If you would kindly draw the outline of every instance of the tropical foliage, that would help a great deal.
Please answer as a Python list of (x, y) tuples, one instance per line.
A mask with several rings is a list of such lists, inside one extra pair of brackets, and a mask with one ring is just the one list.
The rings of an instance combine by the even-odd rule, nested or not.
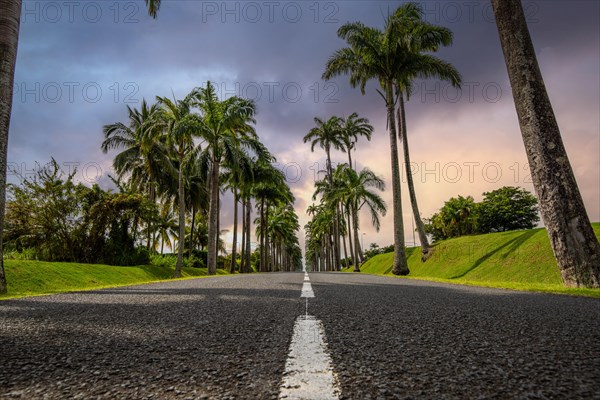
[[(57, 164), (53, 162), (51, 170), (42, 170), (34, 180), (24, 180), (22, 186), (11, 186), (5, 241), (16, 251), (34, 252), (36, 258), (44, 260), (95, 262), (123, 265), (148, 263), (149, 255), (175, 250), (174, 276), (178, 278), (184, 265), (208, 268), (208, 273), (213, 274), (227, 262), (231, 272), (298, 270), (302, 265), (302, 256), (297, 237), (299, 223), (293, 208), (294, 198), (282, 173), (272, 165), (277, 160), (260, 141), (254, 127), (255, 106), (251, 101), (236, 97), (220, 101), (213, 86), (209, 81), (205, 87), (195, 88), (183, 99), (156, 96), (156, 104), (141, 103), (140, 109), (128, 107), (128, 121), (108, 124), (103, 127), (104, 139), (100, 148), (105, 152), (116, 151), (113, 164), (119, 193), (103, 191), (97, 186), (90, 188), (73, 182), (73, 175), (63, 177)], [(227, 189), (234, 193), (234, 209), (242, 202), (242, 245), (239, 252), (237, 243), (238, 215), (235, 211), (233, 242), (228, 246), (221, 237), (226, 231), (220, 227), (221, 192)], [(251, 224), (252, 201), (260, 214), (256, 222), (259, 245), (252, 249)], [(252, 250), (259, 250), (260, 258), (252, 257)], [(227, 247), (232, 249), (232, 254), (225, 259)]]
[(107, 264), (112, 265), (136, 265), (148, 263), (149, 259), (147, 249), (135, 247), (136, 237), (140, 232), (142, 221), (154, 223), (158, 215), (156, 205), (140, 194), (128, 192), (114, 193), (104, 191), (96, 185), (91, 188), (73, 182), (73, 174), (65, 176), (54, 160), (48, 167), (38, 171), (33, 179), (25, 178), (20, 186), (10, 185), (7, 207), (4, 237), (6, 248), (20, 253), (24, 251), (29, 254), (28, 258), (50, 261), (63, 261)]
[(515, 230), (530, 229), (534, 228), (539, 219), (537, 200), (531, 193), (521, 188), (508, 186), (489, 192), (483, 193), (484, 197), (481, 203), (476, 203), (472, 196), (452, 198), (445, 202), (444, 206), (425, 223), (427, 233), (431, 234), (434, 241), (467, 235)]

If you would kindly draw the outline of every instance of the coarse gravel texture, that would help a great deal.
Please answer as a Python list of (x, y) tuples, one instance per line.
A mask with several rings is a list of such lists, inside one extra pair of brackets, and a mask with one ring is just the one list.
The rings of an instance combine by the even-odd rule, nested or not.
[(334, 367), (341, 385), (343, 399), (482, 399), (600, 399), (600, 300), (596, 299), (492, 289), (354, 274), (312, 273), (310, 277), (316, 299), (309, 299), (309, 312), (323, 322)]
[(85, 292), (0, 301), (0, 399), (7, 399), (180, 399), (277, 398), (296, 317), (304, 312), (305, 302), (299, 297), (303, 274), (254, 274), (180, 281)]

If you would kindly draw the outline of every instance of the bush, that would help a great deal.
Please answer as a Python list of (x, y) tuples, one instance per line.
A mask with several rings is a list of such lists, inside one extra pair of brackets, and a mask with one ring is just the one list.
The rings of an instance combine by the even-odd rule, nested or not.
[(206, 268), (206, 264), (202, 259), (197, 257), (196, 255), (192, 255), (192, 257), (183, 259), (183, 263), (184, 267), (197, 268)]
[(192, 253), (193, 257), (197, 258), (200, 262), (202, 264), (201, 268), (205, 268), (207, 265), (208, 255), (208, 251), (204, 250), (193, 250)]
[(20, 251), (14, 250), (5, 251), (3, 255), (4, 259), (19, 260), (38, 260), (39, 258), (37, 253), (34, 248), (25, 248)]
[(154, 266), (161, 267), (170, 268), (174, 269), (176, 264), (176, 256), (170, 255), (169, 255), (154, 254), (150, 256), (150, 264)]

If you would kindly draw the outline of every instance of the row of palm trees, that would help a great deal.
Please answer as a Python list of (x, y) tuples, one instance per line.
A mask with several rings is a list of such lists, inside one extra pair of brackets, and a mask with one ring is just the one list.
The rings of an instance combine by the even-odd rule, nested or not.
[[(356, 148), (358, 139), (362, 136), (370, 141), (373, 129), (368, 120), (355, 113), (346, 118), (333, 116), (326, 120), (314, 118), (315, 126), (304, 136), (304, 142), (310, 142), (312, 152), (317, 144), (325, 151), (326, 159), (325, 179), (315, 182), (314, 201), (320, 196), (320, 203), (311, 205), (306, 212), (313, 218), (305, 225), (306, 239), (306, 266), (315, 270), (341, 270), (341, 246), (343, 245), (345, 262), (354, 264), (355, 271), (359, 269), (364, 257), (359, 242), (359, 212), (366, 205), (371, 213), (373, 226), (378, 230), (380, 226), (379, 215), (386, 213), (386, 205), (379, 195), (370, 188), (384, 190), (385, 186), (383, 180), (367, 169), (357, 172), (352, 166), (352, 150)], [(348, 163), (340, 165), (333, 171), (331, 156), (331, 149), (343, 150), (348, 156)]]
[(367, 82), (374, 78), (380, 85), (378, 92), (385, 102), (391, 154), (393, 203), (394, 239), (394, 262), (392, 271), (396, 274), (407, 275), (409, 271), (406, 260), (401, 198), (400, 175), (397, 141), (402, 141), (409, 195), (424, 258), (429, 257), (430, 247), (420, 214), (411, 173), (406, 118), (404, 103), (410, 98), (412, 85), (415, 79), (437, 78), (449, 81), (453, 86), (460, 87), (461, 77), (457, 70), (450, 64), (430, 54), (452, 43), (452, 33), (449, 29), (431, 24), (424, 20), (421, 6), (415, 3), (405, 3), (388, 17), (383, 30), (366, 26), (359, 22), (348, 23), (339, 28), (338, 36), (346, 41), (349, 46), (336, 51), (328, 60), (323, 78), (327, 80), (339, 75), (348, 74), (353, 87), (359, 87), (364, 95)]
[[(140, 110), (128, 107), (129, 124), (119, 122), (104, 126), (104, 140), (101, 146), (103, 151), (120, 150), (114, 159), (113, 166), (119, 180), (126, 180), (133, 189), (147, 194), (148, 198), (161, 206), (161, 217), (159, 225), (148, 221), (146, 243), (149, 249), (156, 247), (158, 237), (170, 244), (170, 237), (178, 238), (175, 277), (180, 276), (186, 242), (190, 255), (200, 240), (199, 226), (206, 226), (208, 274), (215, 274), (220, 243), (220, 199), (222, 190), (232, 190), (234, 198), (234, 218), (231, 271), (236, 271), (237, 259), (238, 204), (242, 204), (242, 244), (240, 272), (250, 272), (251, 234), (251, 201), (255, 198), (260, 212), (258, 237), (260, 241), (260, 269), (265, 271), (283, 268), (294, 269), (302, 262), (295, 233), (298, 228), (297, 218), (287, 215), (276, 221), (269, 218), (269, 210), (280, 212), (279, 208), (292, 209), (294, 199), (282, 173), (273, 167), (274, 158), (260, 141), (254, 129), (256, 107), (252, 101), (235, 96), (224, 100), (218, 98), (214, 85), (208, 82), (205, 87), (194, 88), (183, 100), (157, 96), (155, 105), (143, 101)], [(277, 257), (270, 257), (274, 252), (270, 243), (270, 237), (277, 238)], [(286, 225), (275, 232), (268, 229), (275, 223)], [(176, 211), (178, 215), (176, 234), (172, 217)], [(191, 220), (191, 228), (186, 236), (186, 223)]]
[[(374, 189), (382, 191), (386, 188), (383, 180), (367, 168), (357, 172), (347, 164), (339, 164), (333, 174), (333, 186), (329, 186), (328, 180), (317, 181), (313, 200), (320, 196), (321, 200), (319, 204), (309, 206), (307, 213), (313, 217), (305, 226), (306, 238), (306, 265), (313, 270), (340, 270), (342, 266), (339, 259), (335, 258), (336, 253), (333, 249), (340, 246), (340, 238), (343, 245), (345, 267), (354, 266), (354, 271), (360, 272), (360, 266), (364, 261), (364, 255), (359, 236), (360, 226), (359, 213), (365, 206), (371, 215), (371, 223), (378, 232), (380, 225), (380, 215), (385, 216), (387, 209), (385, 202)], [(339, 221), (339, 237), (335, 236), (332, 224), (334, 220)]]

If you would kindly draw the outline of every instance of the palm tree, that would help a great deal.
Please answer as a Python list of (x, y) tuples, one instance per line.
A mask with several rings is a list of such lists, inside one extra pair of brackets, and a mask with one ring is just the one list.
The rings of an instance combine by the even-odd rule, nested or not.
[(129, 177), (135, 187), (139, 190), (145, 190), (151, 181), (159, 178), (166, 164), (165, 159), (166, 150), (163, 144), (159, 142), (158, 138), (154, 131), (158, 110), (158, 105), (150, 105), (143, 99), (140, 110), (127, 106), (129, 125), (120, 122), (104, 125), (103, 130), (104, 140), (101, 145), (101, 150), (106, 154), (109, 150), (124, 149), (114, 157), (113, 166), (118, 178)]
[[(166, 244), (169, 248), (173, 249), (174, 248), (170, 237), (177, 237), (178, 231), (177, 220), (173, 211), (173, 210), (168, 203), (164, 203), (162, 207), (160, 212), (159, 219), (157, 225), (157, 231), (160, 241), (160, 254), (164, 254), (164, 245)], [(155, 250), (159, 250), (156, 247)]]
[(307, 213), (313, 217), (305, 227), (307, 237), (306, 241), (309, 255), (314, 255), (315, 259), (314, 263), (317, 270), (329, 271), (332, 265), (331, 258), (331, 221), (333, 217), (333, 212), (330, 207), (326, 207), (322, 205), (309, 207)]
[(244, 162), (232, 165), (227, 165), (228, 170), (222, 177), (223, 181), (226, 182), (226, 187), (232, 191), (234, 198), (233, 234), (232, 243), (232, 258), (231, 262), (230, 273), (234, 273), (237, 265), (237, 242), (238, 220), (238, 204), (242, 197), (240, 190), (245, 183), (252, 181), (253, 176), (252, 161), (246, 157), (242, 156), (241, 158)]
[(358, 261), (359, 257), (358, 245), (359, 241), (359, 213), (362, 208), (366, 206), (371, 215), (371, 221), (376, 230), (379, 231), (380, 227), (379, 215), (385, 216), (387, 209), (384, 201), (378, 194), (370, 190), (371, 187), (382, 191), (386, 188), (382, 179), (366, 168), (357, 173), (351, 168), (344, 165), (336, 171), (342, 184), (336, 191), (334, 196), (343, 201), (348, 210), (351, 212), (354, 226), (355, 254), (354, 272), (360, 272)]
[[(350, 168), (353, 168), (351, 151), (356, 149), (356, 144), (360, 136), (364, 136), (370, 142), (372, 135), (374, 129), (367, 118), (359, 117), (355, 111), (351, 115), (344, 119), (343, 129), (344, 149), (348, 155), (348, 164)], [(354, 252), (353, 250), (354, 246), (358, 246), (358, 244), (352, 242), (352, 233), (351, 220), (349, 210), (347, 210), (346, 215), (347, 216), (346, 221), (347, 226), (346, 230), (348, 235), (348, 243), (352, 257), (354, 257)]]
[(293, 196), (289, 188), (285, 182), (285, 177), (283, 173), (275, 168), (268, 162), (263, 160), (256, 163), (256, 167), (254, 173), (254, 181), (253, 195), (258, 200), (259, 218), (255, 221), (256, 225), (256, 234), (260, 241), (260, 268), (261, 272), (265, 272), (269, 271), (270, 262), (269, 258), (270, 240), (268, 233), (270, 207), (293, 202)]
[[(130, 184), (137, 190), (147, 193), (148, 199), (152, 202), (156, 201), (158, 186), (165, 187), (171, 183), (172, 172), (166, 148), (160, 137), (156, 135), (154, 123), (159, 110), (157, 105), (150, 105), (143, 99), (140, 110), (127, 107), (129, 123), (125, 124), (120, 122), (108, 124), (103, 127), (104, 140), (101, 145), (103, 153), (117, 149), (123, 150), (114, 157), (113, 166), (119, 180), (127, 177)], [(151, 249), (151, 224), (147, 222), (147, 248)]]
[[(202, 164), (199, 157), (191, 160), (184, 165), (184, 180), (185, 206), (186, 210), (191, 210), (191, 222), (189, 240), (188, 257), (191, 257), (195, 246), (194, 237), (196, 221), (196, 216), (197, 212), (207, 212), (209, 207), (209, 196), (207, 190), (207, 176), (208, 172)], [(178, 200), (178, 192), (176, 191), (171, 194)]]
[(156, 128), (161, 129), (166, 138), (167, 144), (175, 159), (177, 175), (178, 189), (179, 229), (178, 254), (174, 277), (180, 277), (183, 264), (183, 257), (185, 242), (185, 216), (186, 212), (185, 197), (184, 169), (188, 163), (196, 158), (200, 147), (196, 148), (192, 139), (200, 134), (200, 120), (198, 116), (192, 112), (191, 102), (194, 91), (183, 100), (171, 100), (165, 97), (157, 96), (157, 100), (161, 108), (160, 109), (156, 119)]
[(218, 231), (219, 178), (221, 163), (225, 161), (229, 165), (239, 164), (244, 151), (251, 150), (256, 154), (264, 152), (265, 148), (254, 136), (254, 130), (253, 126), (256, 109), (255, 105), (252, 101), (243, 99), (235, 96), (223, 101), (219, 101), (214, 86), (208, 81), (206, 88), (196, 88), (193, 93), (194, 105), (200, 109), (201, 115), (201, 134), (205, 142), (204, 157), (210, 163), (209, 186), (210, 199), (209, 214), (208, 274), (216, 274)]
[(7, 284), (4, 270), (2, 236), (3, 238), (6, 195), (7, 150), (12, 103), (14, 82), (15, 67), (17, 54), (21, 9), (22, 0), (0, 0), (0, 35), (0, 293), (7, 293)]
[[(371, 79), (375, 79), (380, 83), (381, 89), (379, 93), (385, 101), (387, 113), (387, 124), (389, 132), (392, 179), (394, 232), (394, 252), (393, 273), (397, 275), (407, 275), (409, 271), (405, 253), (404, 229), (403, 225), (399, 166), (395, 114), (395, 101), (394, 86), (398, 73), (402, 68), (403, 57), (397, 44), (387, 28), (385, 33), (375, 28), (368, 27), (359, 22), (345, 24), (339, 28), (337, 35), (348, 42), (349, 46), (336, 51), (328, 60), (323, 78), (327, 80), (339, 75), (350, 74), (350, 83), (353, 87), (360, 86), (361, 91), (364, 95), (366, 83)], [(391, 24), (389, 17), (386, 26)]]
[[(333, 172), (331, 160), (331, 148), (340, 149), (344, 149), (344, 132), (342, 126), (343, 121), (340, 117), (332, 116), (326, 122), (315, 116), (314, 121), (316, 126), (309, 131), (303, 138), (304, 143), (311, 142), (311, 151), (314, 151), (314, 147), (318, 144), (326, 153), (326, 167), (327, 177), (330, 188), (333, 188)], [(334, 262), (337, 268), (340, 260), (339, 241), (339, 231), (337, 211), (333, 215), (333, 229), (334, 241), (333, 250)]]
[(528, 29), (521, 2), (517, 0), (491, 0), (503, 50), (522, 135), (530, 166), (534, 187), (539, 199), (541, 214), (565, 285), (579, 287), (600, 287), (600, 244), (594, 234), (565, 149), (557, 122), (544, 84)]
[(355, 147), (359, 137), (364, 136), (370, 142), (374, 128), (370, 124), (368, 119), (363, 117), (359, 117), (357, 112), (355, 112), (343, 120), (342, 133), (343, 131), (344, 150), (348, 155), (348, 165), (353, 168), (351, 152)]
[[(321, 195), (321, 212), (325, 209), (331, 211), (331, 214), (336, 221), (338, 221), (338, 234), (342, 235), (345, 254), (345, 257), (348, 258), (345, 237), (347, 231), (344, 227), (346, 222), (344, 216), (344, 205), (342, 201), (335, 196), (336, 193), (343, 184), (337, 171), (348, 166), (345, 164), (340, 164), (333, 173), (333, 187), (329, 184), (328, 179), (324, 180), (315, 181), (315, 191), (313, 195), (313, 200), (316, 200), (319, 195)], [(332, 235), (335, 239), (335, 230), (329, 229), (327, 235)], [(340, 264), (334, 263), (334, 270), (340, 270)], [(329, 228), (337, 226), (330, 223)], [(334, 243), (339, 244), (339, 242)]]
[(459, 72), (450, 64), (438, 58), (423, 52), (436, 52), (440, 46), (448, 46), (452, 44), (452, 32), (446, 28), (430, 24), (423, 20), (423, 11), (421, 6), (415, 3), (406, 3), (397, 9), (387, 26), (387, 33), (396, 43), (399, 48), (398, 53), (403, 56), (402, 66), (395, 81), (395, 88), (398, 102), (397, 115), (399, 138), (403, 145), (404, 161), (410, 200), (414, 218), (421, 245), (423, 262), (430, 256), (430, 247), (418, 206), (412, 173), (411, 173), (404, 97), (410, 95), (412, 82), (415, 78), (425, 79), (435, 77), (448, 81), (455, 87), (460, 87), (461, 78)]
[(298, 245), (296, 233), (299, 228), (298, 218), (291, 203), (283, 204), (273, 207), (272, 215), (269, 222), (268, 231), (272, 238), (273, 247), (272, 258), (273, 269), (276, 271), (291, 271), (290, 257), (292, 250)]

